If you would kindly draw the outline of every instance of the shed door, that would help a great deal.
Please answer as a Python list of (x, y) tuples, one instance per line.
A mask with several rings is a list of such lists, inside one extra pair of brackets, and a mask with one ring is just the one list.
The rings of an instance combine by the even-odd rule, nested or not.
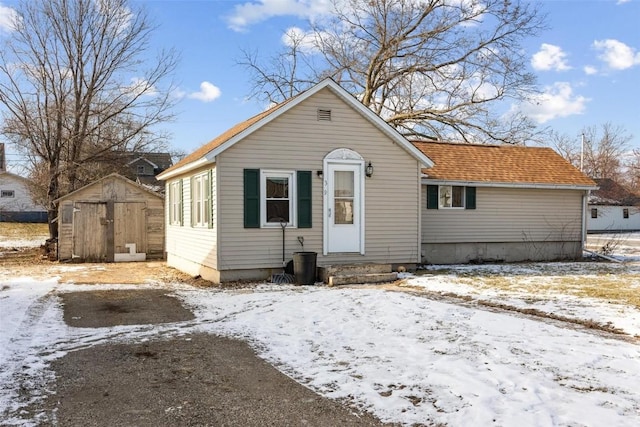
[(98, 262), (107, 260), (107, 229), (108, 224), (106, 203), (92, 202), (78, 202), (74, 204), (73, 221), (73, 257), (88, 261), (96, 261)]
[(147, 253), (146, 230), (146, 218), (145, 203), (141, 202), (118, 202), (114, 204), (114, 253), (128, 253), (129, 249), (124, 245), (133, 243), (136, 244), (136, 253)]

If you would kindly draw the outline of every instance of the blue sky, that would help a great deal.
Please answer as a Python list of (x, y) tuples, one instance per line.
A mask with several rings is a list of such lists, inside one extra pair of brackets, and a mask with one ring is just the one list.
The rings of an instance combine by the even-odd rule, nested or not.
[[(154, 48), (174, 47), (181, 53), (181, 61), (177, 74), (180, 90), (181, 100), (177, 107), (177, 120), (165, 128), (173, 134), (172, 146), (190, 152), (233, 125), (263, 110), (267, 106), (246, 98), (250, 90), (249, 72), (236, 64), (242, 49), (254, 50), (265, 57), (282, 48), (282, 34), (291, 27), (307, 29), (307, 22), (327, 10), (328, 0), (265, 0), (245, 1), (223, 0), (136, 0), (135, 3), (142, 4), (159, 27), (153, 38)], [(610, 123), (624, 127), (633, 137), (631, 145), (640, 148), (640, 0), (555, 0), (538, 2), (548, 15), (548, 28), (537, 38), (528, 40), (525, 44), (531, 70), (537, 74), (540, 88), (543, 92), (535, 104), (518, 106), (540, 124), (578, 139), (581, 127)], [(0, 6), (9, 6), (14, 2), (0, 0)]]

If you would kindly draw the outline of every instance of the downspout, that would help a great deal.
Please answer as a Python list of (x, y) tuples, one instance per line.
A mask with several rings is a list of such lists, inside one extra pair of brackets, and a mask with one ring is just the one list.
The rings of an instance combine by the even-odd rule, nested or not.
[(581, 245), (583, 253), (586, 249), (587, 229), (587, 219), (586, 215), (587, 209), (587, 203), (590, 192), (590, 190), (584, 190), (582, 197), (582, 220), (581, 241)]
[(417, 196), (418, 206), (417, 212), (418, 211), (417, 219), (418, 223), (417, 250), (417, 265), (422, 265), (422, 252), (421, 248), (422, 244), (422, 201), (421, 197), (422, 193), (422, 176), (421, 165), (418, 160), (417, 169), (418, 192)]

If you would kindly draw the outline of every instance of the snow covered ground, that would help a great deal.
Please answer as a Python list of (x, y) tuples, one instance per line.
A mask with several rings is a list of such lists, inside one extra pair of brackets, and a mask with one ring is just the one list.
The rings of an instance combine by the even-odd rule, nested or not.
[[(194, 288), (184, 284), (146, 285), (154, 288), (166, 286), (196, 313), (196, 320), (182, 323), (87, 329), (65, 326), (58, 294), (73, 291), (142, 287), (112, 284), (90, 285), (60, 284), (55, 276), (45, 280), (4, 276), (0, 286), (0, 425), (30, 425), (20, 415), (19, 387), (27, 387), (35, 400), (48, 392), (53, 375), (47, 364), (73, 350), (103, 343), (144, 340), (202, 331), (245, 339), (258, 353), (288, 375), (327, 397), (345, 400), (380, 417), (384, 421), (410, 424), (558, 426), (640, 425), (640, 347), (632, 335), (640, 333), (640, 311), (630, 304), (581, 296), (576, 290), (580, 284), (625, 282), (631, 289), (640, 286), (640, 266), (634, 263), (620, 264), (574, 263), (465, 266), (433, 266), (421, 275), (407, 275), (403, 284), (406, 292), (363, 287), (337, 288), (262, 284), (251, 288), (228, 290)], [(536, 310), (574, 319), (609, 323), (629, 334), (614, 336), (568, 323), (485, 307), (480, 301)], [(439, 294), (463, 296), (442, 298)]]
[(629, 261), (640, 261), (640, 233), (636, 232), (622, 232), (620, 233), (589, 234), (587, 240), (586, 248), (600, 253), (604, 247), (608, 251), (612, 251), (616, 257)]
[(29, 236), (16, 236), (15, 233), (5, 233), (3, 229), (0, 226), (0, 248), (37, 248), (44, 244), (49, 236), (44, 230), (36, 235), (31, 232)]

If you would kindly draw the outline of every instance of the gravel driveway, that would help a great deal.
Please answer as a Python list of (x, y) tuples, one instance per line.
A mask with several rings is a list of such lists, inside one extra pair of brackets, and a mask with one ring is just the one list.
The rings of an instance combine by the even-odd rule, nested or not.
[[(44, 401), (30, 407), (28, 412), (46, 414), (39, 425), (81, 426), (385, 426), (370, 414), (361, 414), (332, 400), (322, 397), (286, 376), (258, 357), (250, 347), (242, 341), (206, 334), (190, 334), (168, 339), (149, 340), (144, 342), (103, 344), (71, 352), (51, 364), (56, 376), (53, 394), (48, 396)], [(64, 305), (64, 319), (69, 326), (84, 328), (189, 321), (194, 315), (166, 290), (148, 290), (72, 292), (60, 295)]]

